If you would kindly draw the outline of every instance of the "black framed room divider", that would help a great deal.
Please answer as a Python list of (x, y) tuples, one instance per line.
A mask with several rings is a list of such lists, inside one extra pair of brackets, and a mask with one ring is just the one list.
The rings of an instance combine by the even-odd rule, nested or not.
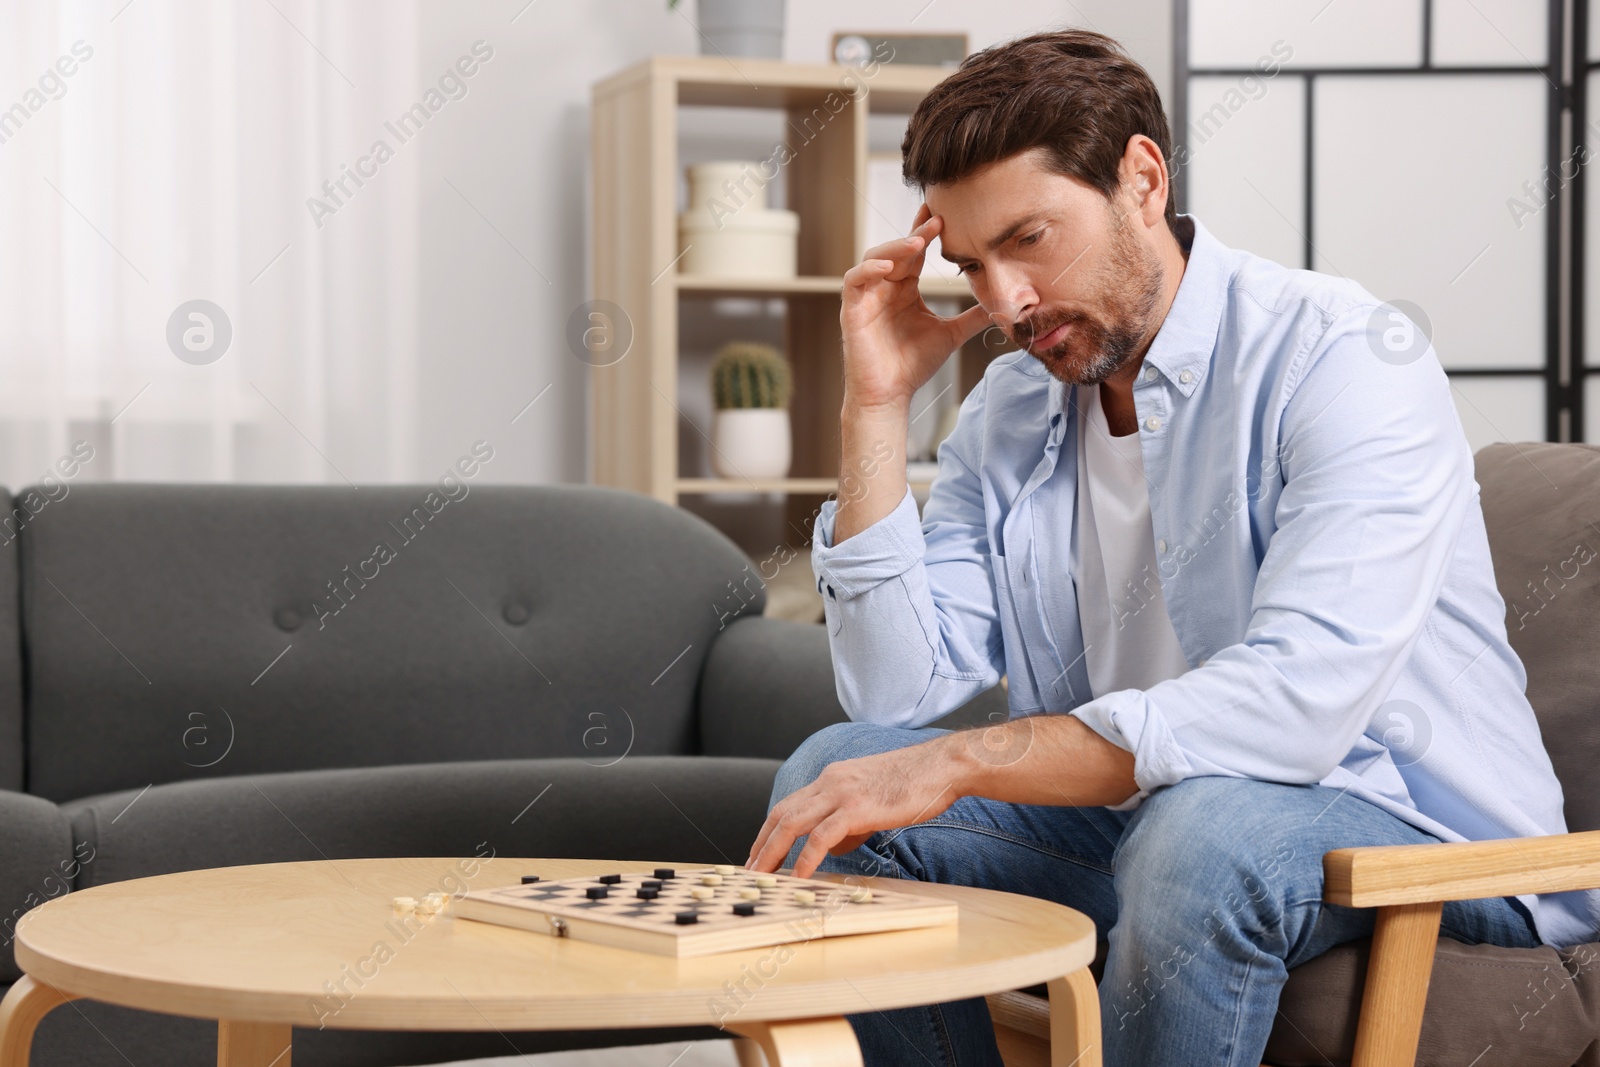
[(1585, 320), (1590, 307), (1600, 308), (1600, 235), (1587, 232), (1600, 214), (1584, 210), (1588, 166), (1600, 144), (1589, 128), (1591, 74), (1600, 64), (1586, 0), (1174, 0), (1174, 187), (1180, 210), (1193, 210), (1222, 241), (1292, 265), (1353, 277), (1382, 299), (1426, 321), (1474, 448), (1491, 439), (1600, 440), (1600, 358)]

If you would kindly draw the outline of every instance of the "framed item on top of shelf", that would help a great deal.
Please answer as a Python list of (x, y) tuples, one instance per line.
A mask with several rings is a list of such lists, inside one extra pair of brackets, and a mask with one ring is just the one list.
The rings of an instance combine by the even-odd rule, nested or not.
[(849, 66), (862, 66), (875, 59), (879, 62), (954, 68), (968, 55), (968, 36), (964, 33), (916, 33), (869, 31), (840, 31), (833, 34), (829, 53), (835, 62)]

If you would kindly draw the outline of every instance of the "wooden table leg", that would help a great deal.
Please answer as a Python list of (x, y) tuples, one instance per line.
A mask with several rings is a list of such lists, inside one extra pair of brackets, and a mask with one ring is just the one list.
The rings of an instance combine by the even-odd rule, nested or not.
[(1086, 968), (1048, 983), (1050, 1022), (1051, 1067), (1101, 1067), (1102, 1059), (1100, 1006), (1096, 984), (1090, 971)]
[(28, 1067), (33, 1037), (38, 1024), (47, 1013), (64, 1003), (79, 998), (25, 975), (13, 983), (0, 1005), (0, 1067)]
[(768, 1067), (863, 1067), (859, 1045), (850, 1024), (842, 1017), (827, 1018), (731, 1023), (726, 1028), (756, 1041), (766, 1056)]
[(217, 1067), (290, 1067), (292, 1027), (288, 1024), (276, 1023), (258, 1023), (222, 1020), (219, 1024)]

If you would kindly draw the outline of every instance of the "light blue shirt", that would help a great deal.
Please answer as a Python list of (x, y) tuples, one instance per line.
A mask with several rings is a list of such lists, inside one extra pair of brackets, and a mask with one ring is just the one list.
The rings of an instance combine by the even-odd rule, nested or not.
[[(1409, 361), (1369, 339), (1369, 321), (1380, 302), (1355, 282), (1279, 265), (1221, 244), (1191, 215), (1178, 218), (1194, 228), (1187, 266), (1169, 312), (1144, 359), (1134, 391), (1162, 595), (1190, 670), (1147, 688), (1091, 694), (1068, 549), (1076, 490), (1075, 403), (1039, 360), (1022, 351), (997, 356), (963, 402), (955, 428), (937, 449), (938, 470), (920, 520), (909, 486), (892, 513), (837, 546), (831, 542), (838, 501), (825, 501), (815, 523), (811, 565), (823, 598), (840, 700), (851, 719), (912, 728), (932, 722), (1006, 678), (1011, 716), (1068, 712), (1134, 757), (1137, 792), (1117, 808), (1136, 807), (1150, 791), (1192, 776), (1219, 775), (1330, 786), (1376, 805), (1449, 842), (1566, 833), (1562, 793), (1525, 694), (1526, 671), (1508, 642), (1469, 448), (1438, 359), (1426, 341)], [(1566, 946), (1598, 938), (1600, 891), (1522, 895), (1546, 944)]]

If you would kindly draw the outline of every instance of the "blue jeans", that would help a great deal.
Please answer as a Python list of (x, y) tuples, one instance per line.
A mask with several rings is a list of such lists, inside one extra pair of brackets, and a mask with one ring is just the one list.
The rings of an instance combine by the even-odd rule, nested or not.
[[(1089, 916), (1109, 945), (1099, 997), (1106, 1067), (1260, 1065), (1288, 970), (1339, 944), (1372, 934), (1376, 910), (1323, 902), (1322, 854), (1343, 847), (1437, 842), (1437, 838), (1362, 800), (1332, 788), (1207, 775), (1155, 790), (1135, 810), (1021, 805), (967, 796), (927, 823), (877, 833), (848, 855), (826, 857), (820, 870), (965, 885), (1031, 895), (1073, 907)], [(985, 1000), (977, 999), (849, 1015), (867, 1066), (912, 1064), (939, 1067), (1001, 1067)], [(812, 782), (827, 764), (922, 742), (949, 731), (930, 728), (911, 730), (853, 722), (833, 725), (809, 737), (779, 770), (771, 803)], [(1442, 934), (1465, 943), (1531, 948), (1541, 943), (1524, 906), (1510, 897), (1451, 902), (1443, 906)], [(801, 838), (785, 861), (791, 868), (804, 842)]]

